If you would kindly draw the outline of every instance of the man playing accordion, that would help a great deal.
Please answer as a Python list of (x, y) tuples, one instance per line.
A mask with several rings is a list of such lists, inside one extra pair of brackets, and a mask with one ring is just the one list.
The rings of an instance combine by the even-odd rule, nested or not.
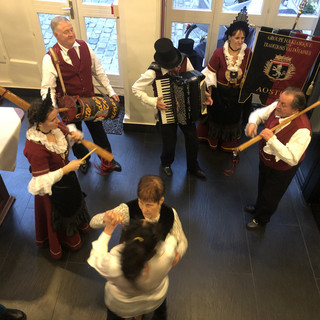
[[(172, 41), (167, 38), (161, 38), (156, 41), (154, 45), (156, 52), (154, 56), (154, 61), (148, 69), (134, 84), (132, 88), (133, 93), (145, 104), (154, 108), (157, 112), (162, 138), (162, 144), (161, 163), (164, 173), (168, 176), (172, 176), (171, 164), (173, 163), (175, 155), (175, 148), (177, 140), (177, 127), (179, 126), (184, 135), (187, 160), (187, 170), (190, 174), (202, 179), (206, 179), (206, 175), (199, 165), (197, 160), (198, 150), (198, 141), (195, 124), (196, 116), (192, 119), (187, 118), (181, 121), (179, 115), (179, 104), (175, 103), (178, 100), (177, 93), (172, 90), (172, 79), (193, 69), (192, 65), (189, 59), (181, 54), (179, 50), (174, 47)], [(148, 85), (152, 85), (154, 92), (154, 97), (150, 97), (146, 92)], [(206, 104), (211, 104), (210, 97), (206, 94)], [(162, 82), (162, 89), (160, 84)]]

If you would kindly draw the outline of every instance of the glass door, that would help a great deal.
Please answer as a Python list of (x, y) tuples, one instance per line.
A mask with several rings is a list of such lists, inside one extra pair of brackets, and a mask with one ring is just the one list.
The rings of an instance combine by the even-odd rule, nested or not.
[(35, 37), (38, 41), (39, 48), (44, 48), (41, 50), (41, 62), (43, 56), (56, 41), (51, 29), (50, 24), (52, 18), (57, 15), (65, 15), (73, 25), (77, 38), (85, 40), (95, 52), (107, 73), (112, 85), (117, 92), (123, 88), (120, 72), (117, 35), (118, 25), (118, 19), (113, 14), (112, 6), (113, 0), (32, 0), (33, 12), (36, 19), (33, 19), (35, 30)]
[(211, 51), (208, 47), (209, 41), (212, 35), (212, 25), (213, 5), (212, 0), (183, 1), (181, 0), (168, 0), (164, 2), (166, 6), (165, 15), (165, 36), (171, 39), (177, 49), (178, 47), (179, 40), (183, 38), (190, 38), (194, 40), (194, 48), (193, 48), (203, 61), (203, 66), (208, 53), (206, 52)]
[[(195, 51), (204, 59), (203, 66), (205, 66), (216, 48), (222, 46), (224, 42), (224, 36), (227, 26), (231, 24), (241, 9), (246, 6), (249, 17), (249, 23), (257, 23), (261, 24), (261, 19), (263, 0), (251, 0), (247, 1), (235, 0), (193, 0), (188, 2), (181, 0), (166, 0), (165, 36), (171, 38), (175, 45), (178, 46), (178, 40), (185, 37), (194, 39)], [(253, 42), (247, 45), (253, 46)]]
[[(223, 37), (227, 26), (231, 24), (241, 9), (246, 5), (247, 8), (249, 24), (257, 27), (257, 31), (262, 26), (267, 26), (272, 28), (291, 29), (295, 22), (297, 14), (299, 10), (299, 6), (303, 0), (192, 0), (188, 1), (180, 0), (165, 0), (165, 36), (171, 39), (177, 47), (179, 39), (186, 37), (193, 38), (195, 42), (195, 51), (204, 57), (204, 65), (206, 65), (212, 54), (215, 49), (224, 43)], [(316, 26), (319, 16), (320, 0), (307, 0), (305, 9), (298, 21), (296, 29), (312, 34)], [(253, 40), (249, 45), (253, 47)]]
[[(308, 34), (312, 35), (316, 27), (319, 18), (320, 6), (320, 0), (276, 0), (274, 6), (270, 6), (270, 11), (268, 15), (268, 21), (267, 19), (268, 26), (274, 26), (274, 28), (291, 29), (295, 24), (295, 30), (298, 30)], [(297, 15), (299, 11), (300, 7), (303, 8), (302, 12), (296, 23)]]

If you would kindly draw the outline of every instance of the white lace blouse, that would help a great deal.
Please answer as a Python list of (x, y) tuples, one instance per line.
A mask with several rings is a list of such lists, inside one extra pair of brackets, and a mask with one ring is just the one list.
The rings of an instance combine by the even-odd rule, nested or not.
[[(47, 136), (40, 131), (36, 129), (36, 125), (27, 130), (26, 134), (26, 138), (31, 141), (38, 143), (42, 145), (48, 150), (55, 153), (60, 154), (66, 153), (67, 149), (71, 147), (74, 142), (69, 139), (69, 136), (65, 137), (62, 131), (58, 128), (52, 130), (52, 134), (55, 136), (56, 142), (52, 142), (48, 141)], [(52, 191), (51, 189), (52, 185), (60, 180), (63, 176), (63, 172), (61, 168), (60, 169), (46, 173), (42, 175), (36, 177), (32, 177), (31, 181), (29, 182), (28, 189), (29, 192), (34, 195), (44, 195), (46, 194), (51, 195)], [(76, 131), (75, 125), (68, 125), (69, 131)]]

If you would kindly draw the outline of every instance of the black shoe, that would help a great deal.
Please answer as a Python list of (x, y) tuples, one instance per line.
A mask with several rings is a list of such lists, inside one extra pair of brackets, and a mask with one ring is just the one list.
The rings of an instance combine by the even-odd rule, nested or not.
[(79, 170), (84, 174), (86, 174), (87, 173), (89, 168), (91, 164), (89, 160), (87, 159), (85, 159), (85, 163), (80, 165)]
[(168, 176), (172, 176), (173, 173), (171, 167), (170, 166), (167, 166), (163, 167), (163, 172)]
[(261, 228), (265, 226), (264, 225), (259, 223), (258, 222), (256, 219), (254, 219), (246, 225), (246, 228), (249, 230), (256, 230)]
[(111, 162), (111, 165), (115, 166), (114, 167), (113, 171), (121, 172), (122, 171), (122, 167), (121, 166), (118, 162), (113, 159)]
[(198, 168), (194, 170), (188, 170), (188, 171), (190, 174), (195, 176), (200, 179), (204, 180), (206, 179), (206, 175), (204, 171), (199, 168)]
[(24, 312), (21, 311), (16, 309), (7, 309), (2, 313), (0, 315), (0, 320), (26, 320), (27, 318)]
[(246, 206), (244, 207), (244, 211), (248, 213), (253, 214), (255, 213), (255, 206), (251, 205)]

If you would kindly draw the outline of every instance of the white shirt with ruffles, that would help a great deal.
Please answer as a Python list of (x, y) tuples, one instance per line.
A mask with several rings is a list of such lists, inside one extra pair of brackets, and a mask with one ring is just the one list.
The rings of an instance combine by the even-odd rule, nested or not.
[[(52, 134), (55, 136), (56, 142), (52, 142), (48, 141), (47, 136), (40, 131), (36, 129), (36, 125), (27, 130), (26, 134), (26, 138), (31, 141), (33, 141), (42, 145), (50, 151), (58, 154), (62, 154), (66, 153), (67, 149), (73, 145), (73, 141), (69, 140), (69, 136), (65, 137), (62, 131), (58, 128), (52, 130)], [(51, 195), (52, 191), (51, 189), (53, 184), (62, 179), (63, 173), (61, 167), (60, 169), (32, 178), (28, 185), (28, 190), (31, 194), (36, 195), (41, 195), (41, 196), (46, 194)], [(71, 132), (76, 130), (74, 123), (67, 126)]]
[[(154, 70), (148, 69), (148, 70), (144, 72), (138, 80), (133, 84), (132, 89), (133, 94), (138, 98), (145, 104), (149, 106), (154, 108), (156, 112), (157, 111), (156, 107), (157, 103), (157, 97), (153, 97), (149, 96), (147, 92), (147, 88), (152, 85), (156, 78), (156, 73)], [(189, 59), (185, 58), (187, 59), (186, 71), (190, 71), (194, 69)], [(161, 68), (161, 71), (162, 75), (165, 75), (170, 71), (164, 68)]]

